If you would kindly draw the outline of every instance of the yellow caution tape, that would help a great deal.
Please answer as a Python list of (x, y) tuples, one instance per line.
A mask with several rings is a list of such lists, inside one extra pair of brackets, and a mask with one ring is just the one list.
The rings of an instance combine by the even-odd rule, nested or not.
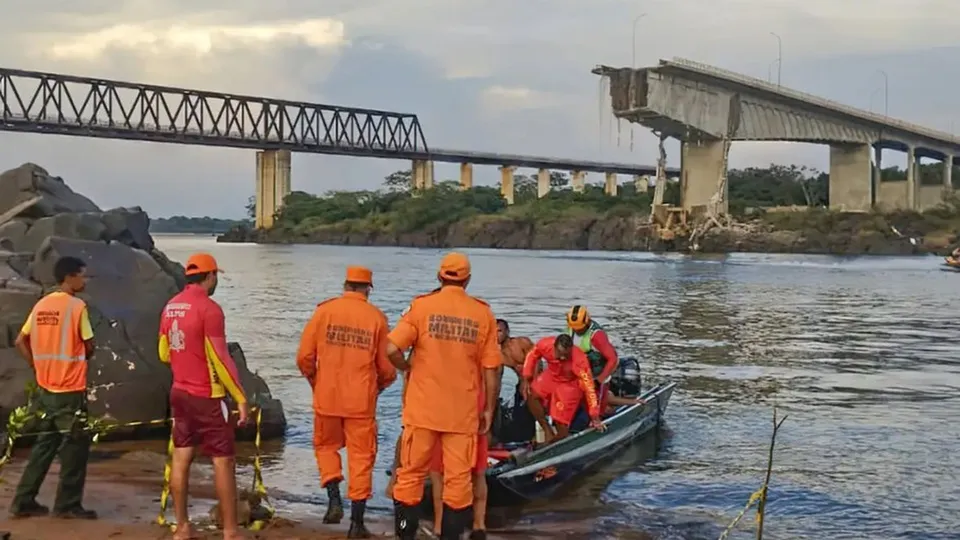
[[(172, 460), (174, 448), (173, 435), (173, 427), (171, 427), (171, 434), (168, 441), (167, 450), (163, 475), (163, 479), (162, 490), (160, 498), (160, 511), (156, 520), (157, 524), (163, 526), (168, 525), (165, 515), (170, 495), (170, 481), (172, 470)], [(176, 529), (175, 525), (169, 525), (174, 532)]]
[[(120, 424), (110, 423), (104, 418), (91, 418), (83, 411), (76, 411), (77, 421), (83, 424), (82, 430), (92, 433), (91, 440), (92, 444), (97, 444), (102, 436), (115, 429), (171, 423), (171, 434), (168, 442), (163, 477), (163, 483), (160, 501), (160, 511), (156, 520), (157, 525), (168, 526), (175, 532), (176, 525), (169, 522), (165, 516), (170, 498), (170, 479), (172, 471), (172, 460), (174, 448), (173, 441), (172, 419), (165, 418), (147, 421), (139, 421)], [(26, 428), (32, 421), (45, 418), (45, 413), (41, 412), (30, 413), (33, 394), (35, 387), (27, 386), (27, 404), (17, 408), (11, 412), (7, 422), (7, 434), (6, 447), (0, 459), (0, 472), (11, 459), (15, 442), (22, 436), (34, 436), (52, 433), (69, 433), (73, 430), (51, 430), (39, 432), (26, 432)], [(269, 516), (268, 520), (257, 520), (251, 523), (249, 529), (256, 531), (262, 530), (275, 514), (274, 508), (269, 504), (266, 487), (262, 479), (261, 444), (262, 409), (256, 406), (255, 450), (252, 492), (260, 496), (261, 504)]]
[[(750, 508), (754, 506), (761, 498), (766, 490), (765, 486), (751, 494), (745, 506), (741, 511), (720, 536), (718, 540), (725, 540)], [(757, 519), (759, 522), (759, 513)]]

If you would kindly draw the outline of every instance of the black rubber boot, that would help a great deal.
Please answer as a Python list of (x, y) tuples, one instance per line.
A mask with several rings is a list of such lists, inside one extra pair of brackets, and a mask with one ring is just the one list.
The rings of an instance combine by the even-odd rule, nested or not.
[(372, 535), (365, 526), (364, 519), (366, 504), (366, 500), (353, 500), (351, 503), (351, 512), (350, 525), (347, 536), (348, 539), (372, 538)]
[(325, 486), (328, 494), (328, 507), (323, 519), (323, 523), (328, 524), (340, 524), (344, 513), (342, 500), (339, 488), (339, 481), (332, 481)]
[(440, 540), (461, 540), (472, 514), (472, 507), (468, 507), (460, 510), (454, 510), (444, 504)]
[(419, 516), (417, 507), (403, 504), (394, 500), (395, 518), (395, 535), (400, 540), (416, 540), (419, 527)]

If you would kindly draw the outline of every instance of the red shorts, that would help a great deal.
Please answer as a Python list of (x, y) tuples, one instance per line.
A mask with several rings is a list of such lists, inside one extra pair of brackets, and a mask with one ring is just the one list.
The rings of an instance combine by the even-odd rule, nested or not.
[(170, 395), (171, 413), (174, 421), (173, 430), (173, 442), (175, 448), (189, 448), (198, 447), (202, 453), (210, 457), (231, 457), (235, 455), (235, 433), (233, 427), (229, 422), (229, 412), (224, 399), (195, 396), (178, 389), (172, 389)]
[[(476, 451), (476, 461), (472, 470), (474, 474), (481, 474), (486, 470), (488, 462), (489, 443), (487, 435), (478, 435)], [(438, 442), (434, 447), (431, 465), (431, 472), (443, 473), (443, 467), (442, 445)]]
[(548, 405), (548, 413), (555, 423), (569, 426), (573, 420), (583, 396), (583, 392), (576, 380), (567, 381), (557, 380), (549, 371), (540, 374), (532, 384), (532, 390), (535, 396), (539, 398)]

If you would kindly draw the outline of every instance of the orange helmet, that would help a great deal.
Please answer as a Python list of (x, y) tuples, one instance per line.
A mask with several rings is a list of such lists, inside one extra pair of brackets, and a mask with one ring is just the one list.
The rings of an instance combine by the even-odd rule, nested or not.
[(587, 328), (591, 321), (588, 311), (585, 306), (575, 305), (567, 312), (566, 318), (568, 327), (575, 332), (580, 332)]

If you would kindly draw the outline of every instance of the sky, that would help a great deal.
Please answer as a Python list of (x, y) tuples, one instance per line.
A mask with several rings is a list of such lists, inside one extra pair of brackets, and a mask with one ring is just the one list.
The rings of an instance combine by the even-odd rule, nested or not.
[[(886, 72), (889, 115), (950, 132), (959, 132), (960, 44), (960, 2), (949, 0), (477, 0), (109, 0), (0, 0), (0, 66), (413, 113), (418, 115), (430, 147), (654, 164), (657, 140), (642, 127), (631, 128), (612, 119), (608, 100), (601, 100), (599, 78), (589, 72), (597, 64), (630, 66), (635, 54), (638, 67), (655, 65), (658, 59), (679, 56), (760, 77), (777, 79), (778, 35), (782, 44), (781, 84), (879, 112), (883, 110)], [(35, 162), (105, 207), (140, 206), (156, 217), (173, 215), (239, 217), (254, 188), (255, 151), (0, 132), (0, 170)], [(294, 154), (292, 189), (318, 193), (339, 189), (376, 189), (389, 172), (410, 167), (403, 161)], [(827, 169), (828, 147), (782, 143), (737, 143), (730, 154), (732, 167), (796, 164)], [(495, 185), (500, 175), (495, 167), (478, 167), (473, 171), (476, 184)], [(458, 165), (436, 165), (436, 180), (458, 178)], [(679, 166), (679, 145), (667, 145), (669, 166)], [(893, 152), (883, 164), (906, 160)]]

